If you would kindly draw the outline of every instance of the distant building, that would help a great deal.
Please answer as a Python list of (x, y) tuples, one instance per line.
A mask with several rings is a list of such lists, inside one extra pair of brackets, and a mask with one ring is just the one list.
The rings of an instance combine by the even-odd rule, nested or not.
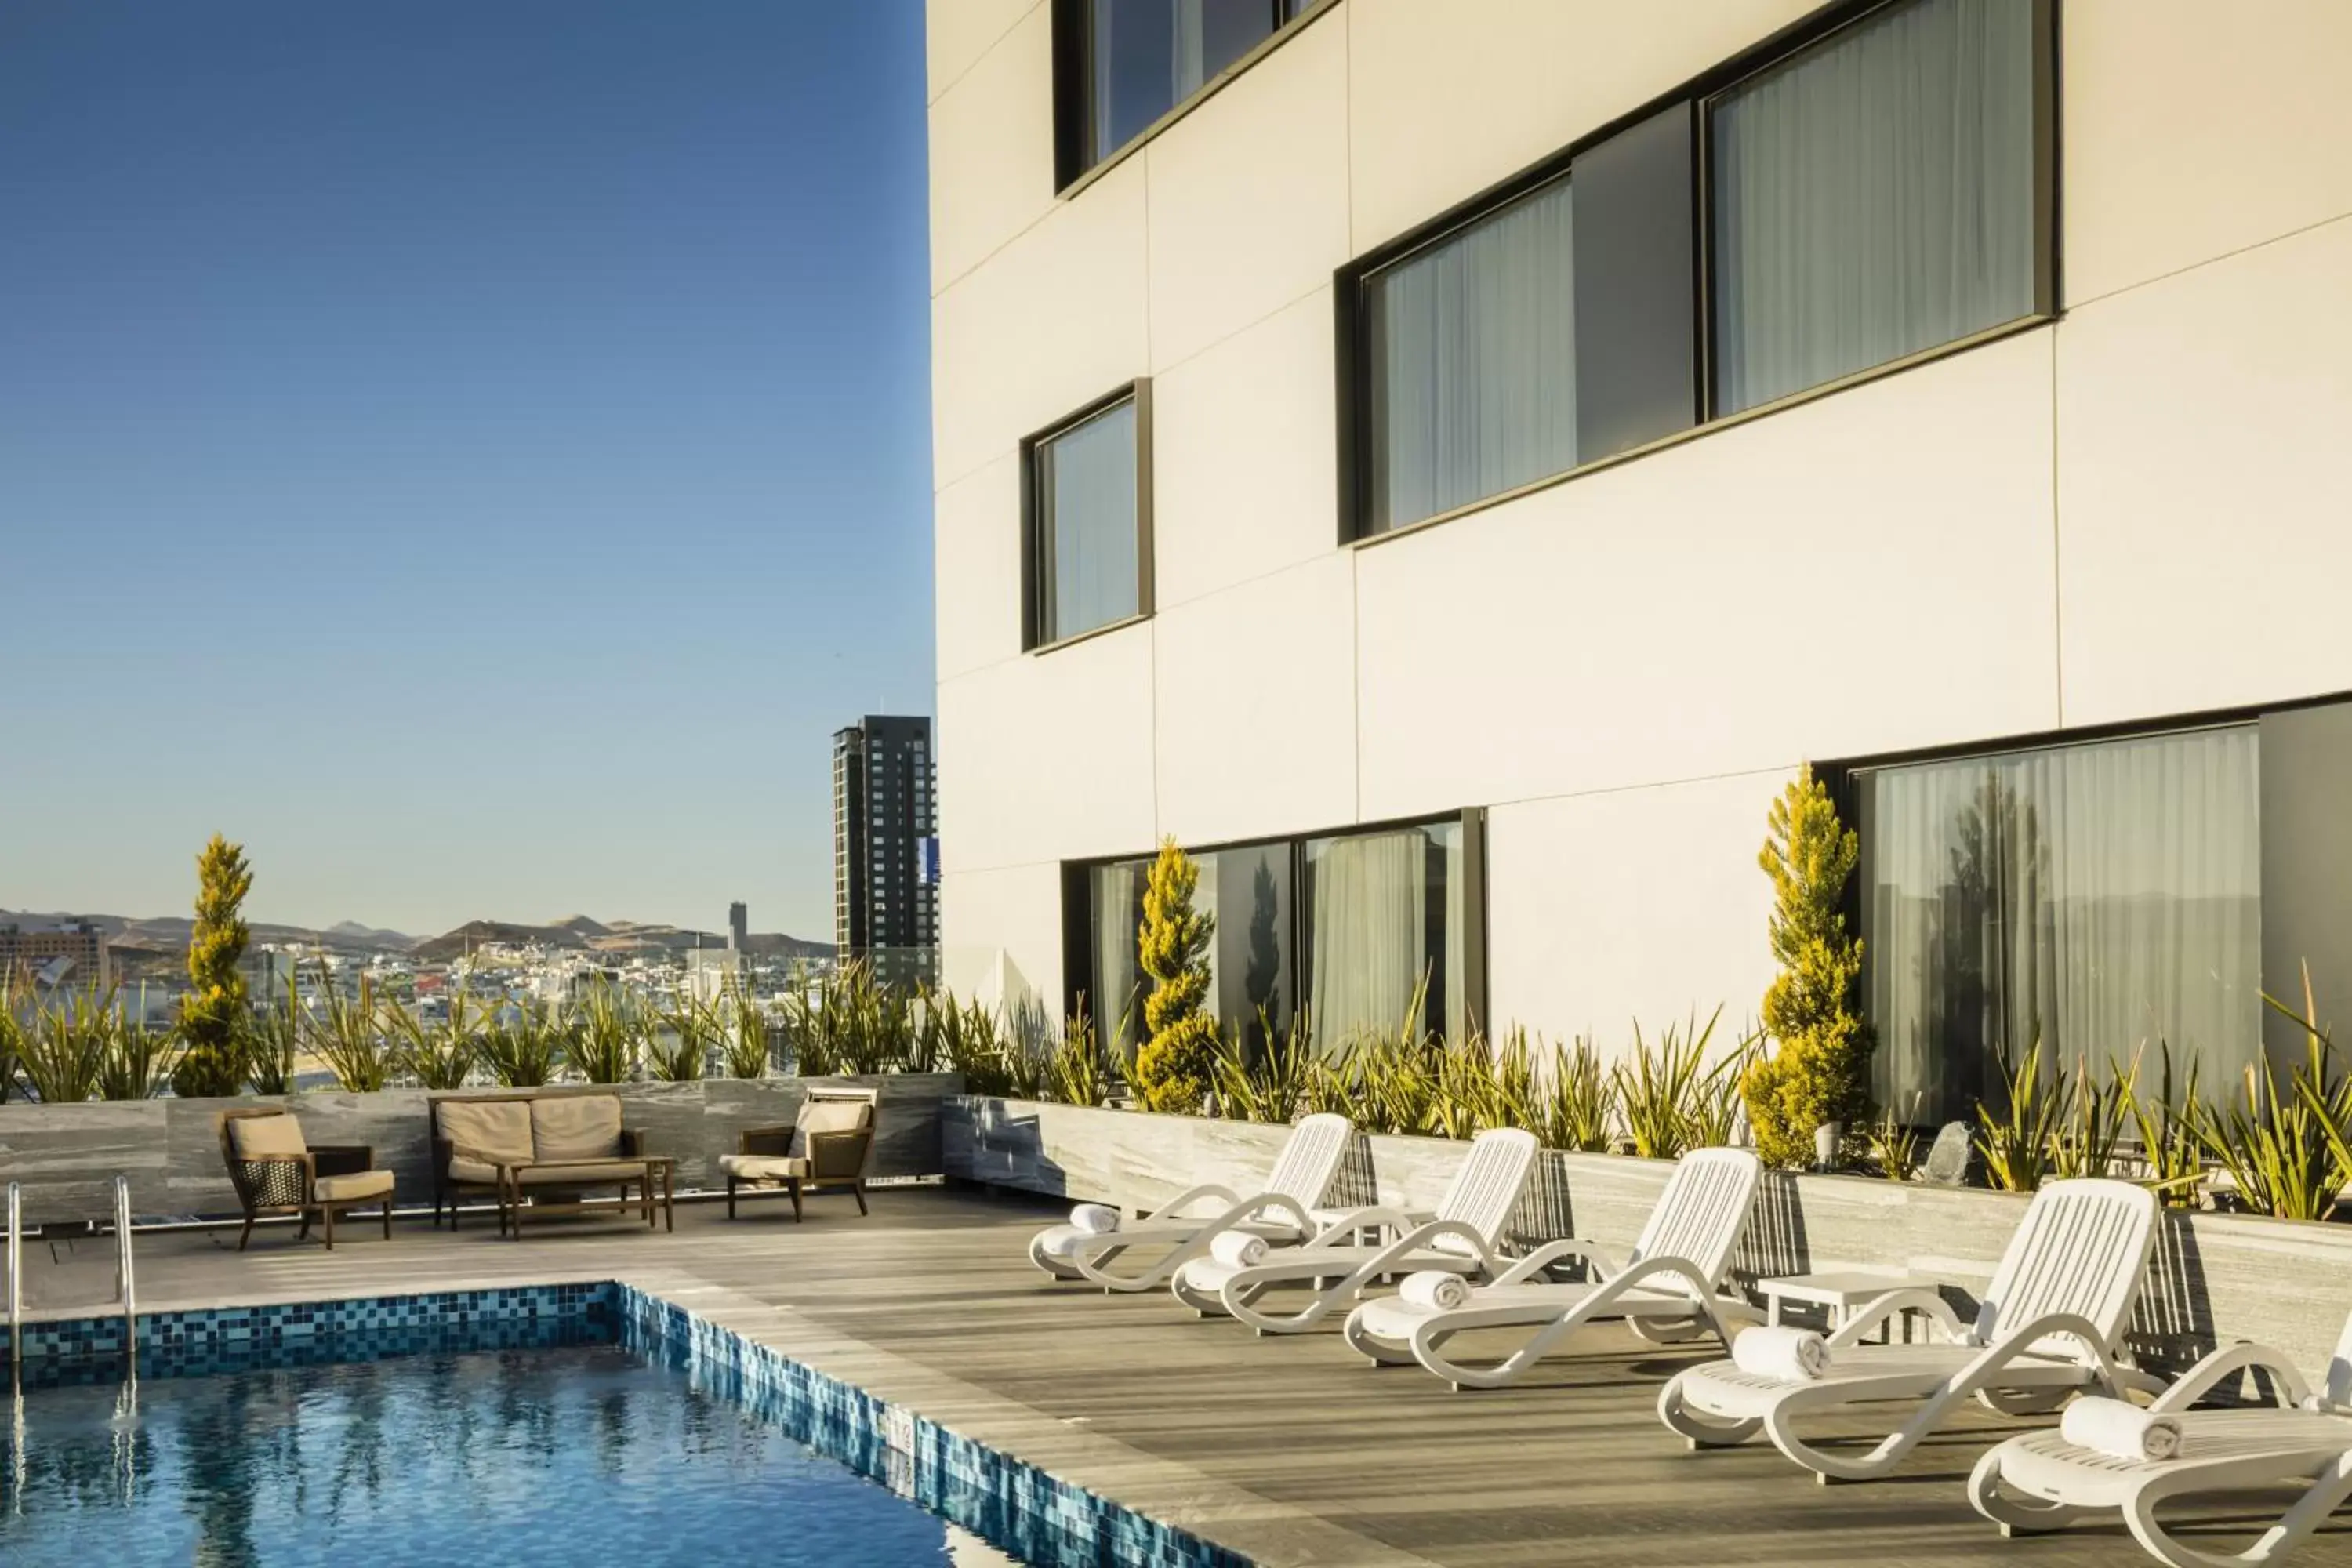
[(730, 903), (729, 916), (730, 947), (733, 952), (748, 952), (748, 909), (746, 903), (740, 900)]
[(716, 1002), (742, 989), (747, 975), (743, 952), (732, 947), (726, 949), (694, 949), (686, 953), (686, 989), (696, 1000), (706, 1003)]
[(27, 931), (16, 924), (0, 925), (0, 979), (30, 972), (43, 986), (106, 987), (110, 979), (106, 940), (95, 923), (78, 921), (60, 922), (49, 928)]
[(835, 732), (833, 765), (835, 886), (835, 941), (841, 958), (869, 957), (881, 976), (902, 983), (932, 977), (937, 935), (935, 856), (936, 811), (930, 721), (927, 717), (868, 715), (859, 724)]

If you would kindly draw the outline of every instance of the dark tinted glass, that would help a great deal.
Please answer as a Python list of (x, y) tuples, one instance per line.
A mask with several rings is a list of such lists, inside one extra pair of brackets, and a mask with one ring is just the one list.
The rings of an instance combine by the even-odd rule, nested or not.
[(1575, 274), (1577, 458), (1590, 462), (1691, 426), (1696, 416), (1695, 311), (1692, 109), (1686, 102), (1662, 112), (1575, 157), (1573, 168), (1577, 209)]
[(1279, 0), (1092, 0), (1087, 16), (1090, 120), (1087, 163), (1096, 163), (1119, 149), (1268, 37), (1280, 20)]

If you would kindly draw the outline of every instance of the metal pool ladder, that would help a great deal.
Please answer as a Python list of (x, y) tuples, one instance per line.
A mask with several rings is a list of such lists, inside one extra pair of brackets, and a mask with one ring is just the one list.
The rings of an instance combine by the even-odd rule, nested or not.
[(22, 1258), (21, 1189), (19, 1182), (11, 1181), (7, 1186), (5, 1258), (8, 1282), (7, 1314), (11, 1366), (20, 1365), (23, 1358), (21, 1325), (22, 1312)]
[(136, 1337), (135, 1278), (130, 1190), (127, 1175), (117, 1174), (114, 1182), (115, 1223), (118, 1248), (117, 1288), (123, 1312), (126, 1341), (126, 1362), (135, 1378), (137, 1344)]

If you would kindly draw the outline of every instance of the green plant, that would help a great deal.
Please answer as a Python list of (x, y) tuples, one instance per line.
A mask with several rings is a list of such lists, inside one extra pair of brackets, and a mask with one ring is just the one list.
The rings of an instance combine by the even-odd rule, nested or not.
[(16, 1088), (16, 1081), (26, 1030), (24, 1011), (13, 975), (0, 972), (0, 1103), (5, 1103)]
[(1898, 1183), (1909, 1181), (1917, 1163), (1918, 1134), (1914, 1127), (1899, 1117), (1891, 1106), (1882, 1110), (1870, 1135), (1869, 1154), (1885, 1179)]
[(677, 1082), (699, 1080), (704, 1075), (708, 1056), (722, 1037), (723, 1026), (714, 1008), (688, 994), (681, 992), (673, 1005), (666, 1007), (656, 1004), (644, 1037), (645, 1058), (650, 1077), (657, 1080)]
[(2042, 1072), (2042, 1046), (2038, 1037), (2014, 1070), (2005, 1052), (1996, 1056), (1996, 1065), (2002, 1083), (1999, 1110), (1980, 1101), (1977, 1107), (1978, 1128), (1975, 1140), (1990, 1183), (2000, 1189), (2019, 1192), (2035, 1191), (2051, 1173), (2050, 1151), (2063, 1107), (2046, 1091)]
[(1708, 1050), (1722, 1012), (1719, 1005), (1703, 1026), (1693, 1017), (1681, 1029), (1670, 1025), (1660, 1034), (1654, 1053), (1635, 1022), (1632, 1051), (1611, 1067), (1614, 1106), (1639, 1156), (1674, 1160), (1693, 1148), (1729, 1142), (1736, 1129), (1740, 1085), (1754, 1058), (1758, 1037), (1748, 1036), (1730, 1053), (1709, 1064)]
[(1148, 878), (1137, 947), (1140, 967), (1154, 982), (1144, 1005), (1148, 1037), (1137, 1053), (1133, 1069), (1134, 1087), (1145, 1110), (1197, 1114), (1215, 1085), (1219, 1030), (1204, 1008), (1211, 979), (1207, 955), (1215, 927), (1214, 916), (1193, 908), (1199, 869), (1171, 837), (1164, 840)]
[(462, 984), (450, 988), (448, 1017), (438, 1025), (427, 1023), (416, 1010), (386, 1003), (382, 1015), (396, 1040), (396, 1056), (400, 1069), (415, 1077), (421, 1087), (433, 1090), (448, 1090), (462, 1088), (480, 1058), (485, 1041), (480, 1019), (468, 1016), (468, 995)]
[(1108, 1100), (1112, 1080), (1111, 1062), (1088, 1015), (1083, 1009), (1069, 1016), (1061, 1039), (1046, 1068), (1046, 1088), (1054, 1100), (1066, 1104), (1094, 1107), (1103, 1105)]
[(1013, 1053), (1027, 1047), (1000, 1020), (998, 1014), (976, 1000), (961, 1003), (950, 994), (919, 986), (915, 1010), (919, 1016), (916, 1057), (926, 1062), (929, 1068), (961, 1075), (968, 1093), (985, 1096), (1011, 1096), (1022, 1073)]
[(251, 1009), (247, 1018), (246, 1037), (238, 1054), (246, 1068), (249, 1087), (257, 1094), (278, 1096), (294, 1092), (301, 1039), (301, 1020), (294, 977), (288, 975), (283, 1000), (275, 999)]
[(1304, 1008), (1293, 1015), (1286, 1029), (1276, 1030), (1265, 1008), (1259, 1011), (1259, 1050), (1248, 1052), (1244, 1031), (1236, 1031), (1222, 1042), (1217, 1066), (1219, 1092), (1225, 1112), (1251, 1121), (1286, 1125), (1306, 1113), (1317, 1068), (1309, 1019)]
[[(488, 1021), (479, 1029), (474, 1054), (499, 1085), (509, 1088), (536, 1088), (552, 1082), (568, 1055), (572, 1029), (568, 1019), (557, 1007), (530, 996), (508, 996), (489, 1010)], [(453, 1034), (460, 1023), (459, 999), (453, 995), (450, 1023)]]
[(179, 1034), (184, 1047), (173, 1076), (174, 1092), (183, 1098), (234, 1095), (240, 1091), (246, 1074), (238, 1051), (247, 1033), (247, 989), (239, 967), (249, 940), (249, 929), (239, 912), (254, 879), (241, 847), (215, 833), (197, 858), (199, 887), (187, 960), (191, 988), (180, 1005)]
[(1590, 1041), (1580, 1036), (1552, 1054), (1548, 1070), (1538, 1081), (1529, 1127), (1549, 1148), (1570, 1151), (1600, 1152), (1608, 1149), (1616, 1110), (1616, 1083)]
[(37, 998), (20, 1046), (19, 1071), (37, 1100), (45, 1104), (79, 1103), (97, 1096), (105, 1072), (109, 1045), (115, 1026), (95, 991), (89, 993), (53, 994), (46, 1003)]
[(1863, 942), (1846, 931), (1843, 896), (1859, 858), (1858, 837), (1841, 824), (1829, 791), (1806, 767), (1772, 804), (1759, 864), (1773, 885), (1774, 908), (1768, 928), (1771, 953), (1780, 969), (1763, 999), (1763, 1029), (1778, 1048), (1748, 1064), (1742, 1087), (1759, 1155), (1771, 1165), (1801, 1168), (1814, 1157), (1814, 1131), (1823, 1123), (1858, 1123), (1866, 1112), (1871, 1040), (1853, 1000), (1862, 964)]
[(182, 1047), (173, 1029), (151, 1030), (146, 1026), (145, 991), (142, 985), (136, 1016), (121, 1005), (119, 994), (110, 989), (102, 998), (93, 992), (89, 995), (107, 1025), (98, 1092), (100, 1099), (110, 1100), (141, 1100), (153, 1098), (170, 1079)]
[(879, 982), (869, 961), (857, 957), (840, 963), (828, 984), (802, 988), (787, 996), (784, 1028), (792, 1049), (795, 1072), (803, 1076), (871, 1075), (903, 1069), (927, 1047), (919, 1037), (914, 997)]
[(728, 1076), (744, 1080), (766, 1078), (772, 1061), (767, 1012), (747, 990), (739, 989), (730, 994), (723, 1057)]
[(2352, 1121), (2352, 1079), (2335, 1074), (2329, 1033), (2318, 1023), (2306, 969), (2304, 1012), (2299, 1015), (2266, 994), (2264, 1003), (2304, 1030), (2305, 1058), (2291, 1067), (2283, 1089), (2275, 1065), (2266, 1057), (2246, 1071), (2245, 1095), (2210, 1109), (2200, 1121), (2200, 1132), (2209, 1152), (2224, 1167), (2248, 1207), (2276, 1217), (2314, 1220), (2329, 1218), (2352, 1174), (2352, 1142), (2346, 1130)]
[(610, 1085), (629, 1081), (635, 1069), (641, 1032), (630, 997), (617, 986), (600, 977), (588, 985), (578, 1008), (570, 1059), (591, 1084)]
[(2159, 1073), (2156, 1094), (2144, 1097), (2136, 1091), (2144, 1076), (2145, 1047), (2135, 1057), (2127, 1072), (2134, 1088), (2129, 1111), (2137, 1133), (2138, 1153), (2146, 1173), (2143, 1179), (2168, 1207), (2194, 1207), (2204, 1175), (2204, 1145), (2199, 1131), (2203, 1114), (2198, 1086), (2198, 1065), (2193, 1058), (2177, 1092), (2168, 1040), (2158, 1040)]
[(2049, 1146), (2049, 1175), (2060, 1179), (2107, 1176), (2119, 1168), (2125, 1133), (2137, 1101), (2137, 1084), (2111, 1062), (2105, 1074), (2095, 1071), (2087, 1057), (2079, 1058), (2062, 1086), (2059, 1107)]
[(349, 1092), (372, 1092), (383, 1089), (401, 1064), (394, 1044), (388, 1036), (370, 975), (361, 973), (352, 996), (347, 997), (322, 961), (319, 991), (321, 1005), (307, 1016), (303, 1023), (311, 1050), (326, 1063), (341, 1089)]

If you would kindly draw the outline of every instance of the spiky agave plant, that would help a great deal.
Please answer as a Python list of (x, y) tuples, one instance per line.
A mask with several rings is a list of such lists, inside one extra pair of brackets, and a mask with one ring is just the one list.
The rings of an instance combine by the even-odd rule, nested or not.
[(24, 1006), (12, 974), (0, 971), (0, 1103), (5, 1103), (17, 1089), (17, 1073), (26, 1035)]
[(1990, 1181), (1998, 1188), (2016, 1192), (2034, 1192), (2051, 1172), (2051, 1145), (2056, 1132), (2061, 1105), (2046, 1089), (2042, 1071), (2042, 1044), (2038, 1037), (2014, 1069), (2004, 1051), (1995, 1057), (2003, 1091), (1999, 1110), (1979, 1101), (1977, 1107), (1978, 1129), (1974, 1137)]
[(723, 1056), (728, 1077), (741, 1079), (759, 1079), (767, 1077), (772, 1062), (770, 1023), (766, 1009), (746, 990), (738, 989), (729, 1000)]
[(2258, 1212), (2283, 1218), (2318, 1220), (2330, 1218), (2352, 1173), (2352, 1142), (2345, 1129), (2352, 1121), (2352, 1079), (2336, 1073), (2329, 1034), (2317, 1021), (2307, 969), (2305, 974), (2305, 1011), (2300, 1015), (2266, 994), (2264, 1002), (2302, 1028), (2305, 1038), (2305, 1059), (2291, 1066), (2284, 1087), (2275, 1066), (2267, 1057), (2247, 1069), (2244, 1096), (2214, 1108), (2200, 1119), (2200, 1131), (2208, 1151), (2228, 1173), (2244, 1202)]
[(695, 1081), (704, 1078), (708, 1056), (724, 1036), (723, 1025), (715, 1009), (688, 993), (680, 993), (670, 1005), (653, 1005), (642, 1041), (649, 1075), (657, 1080), (676, 1082)]
[(320, 966), (320, 1005), (304, 1018), (304, 1030), (310, 1051), (325, 1062), (341, 1089), (349, 1092), (373, 1092), (384, 1089), (401, 1063), (371, 979), (364, 971), (359, 976), (354, 995), (347, 998), (322, 961)]
[(1706, 1052), (1721, 1011), (1719, 1006), (1704, 1028), (1681, 1029), (1670, 1024), (1659, 1035), (1654, 1051), (1635, 1020), (1632, 1050), (1612, 1067), (1617, 1106), (1637, 1154), (1648, 1158), (1676, 1159), (1693, 1144), (1694, 1106), (1701, 1102), (1706, 1080)]
[(1307, 1112), (1316, 1068), (1312, 1026), (1306, 1008), (1294, 1013), (1286, 1028), (1276, 1030), (1266, 1009), (1259, 1008), (1259, 1050), (1249, 1053), (1244, 1034), (1238, 1030), (1224, 1038), (1218, 1063), (1219, 1092), (1229, 1113), (1252, 1121), (1286, 1125)]
[(438, 1024), (426, 1022), (415, 1010), (387, 1003), (383, 1010), (402, 1070), (415, 1078), (420, 1086), (432, 1091), (462, 1089), (481, 1057), (485, 1033), (481, 1015), (469, 1009), (467, 994), (462, 986), (451, 991), (448, 1016)]
[(183, 1047), (175, 1027), (152, 1030), (146, 1026), (145, 986), (141, 985), (136, 1017), (121, 1005), (120, 994), (110, 990), (102, 997), (90, 994), (107, 1029), (99, 1083), (99, 1098), (109, 1100), (141, 1100), (153, 1098), (170, 1079)]
[(1089, 1016), (1082, 1010), (1069, 1016), (1061, 1040), (1052, 1055), (1046, 1069), (1046, 1088), (1054, 1100), (1068, 1105), (1097, 1107), (1108, 1102), (1112, 1084), (1111, 1063)]
[(591, 1084), (612, 1085), (630, 1081), (635, 1069), (643, 1033), (636, 1019), (635, 1009), (629, 996), (609, 980), (599, 977), (588, 986), (578, 1005), (571, 1054), (572, 1063)]
[(94, 990), (86, 995), (69, 993), (36, 1003), (20, 1049), (19, 1070), (37, 1099), (46, 1104), (82, 1103), (99, 1094), (113, 1026)]
[(281, 1096), (294, 1091), (301, 1044), (301, 1017), (294, 976), (288, 974), (283, 997), (267, 998), (249, 1012), (246, 1023), (246, 1037), (241, 1050), (249, 1086), (257, 1095)]
[(2129, 1111), (2137, 1132), (2138, 1154), (2145, 1171), (2144, 1182), (2156, 1190), (2165, 1205), (2180, 1208), (2195, 1207), (2205, 1173), (2205, 1145), (2200, 1132), (2204, 1113), (2199, 1089), (2199, 1067), (2193, 1057), (2177, 1087), (2168, 1041), (2159, 1037), (2157, 1042), (2158, 1076), (2153, 1095), (2142, 1095), (2136, 1091), (2144, 1079), (2145, 1047), (2134, 1057), (2127, 1074), (2135, 1089)]
[(1616, 1114), (1616, 1079), (1607, 1071), (1591, 1040), (1580, 1036), (1551, 1054), (1549, 1069), (1537, 1083), (1531, 1129), (1546, 1146), (1562, 1151), (1603, 1152), (1609, 1148)]

